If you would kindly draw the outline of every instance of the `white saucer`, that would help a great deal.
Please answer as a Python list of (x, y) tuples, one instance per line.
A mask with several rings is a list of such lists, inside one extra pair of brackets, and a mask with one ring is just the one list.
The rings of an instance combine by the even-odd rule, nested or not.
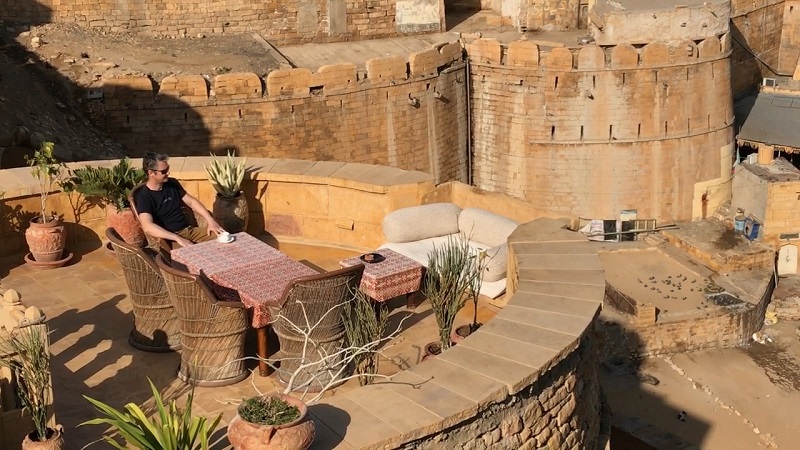
[(221, 243), (230, 243), (234, 241), (235, 239), (235, 237), (231, 235), (227, 240), (221, 240), (218, 238), (217, 237), (216, 242)]

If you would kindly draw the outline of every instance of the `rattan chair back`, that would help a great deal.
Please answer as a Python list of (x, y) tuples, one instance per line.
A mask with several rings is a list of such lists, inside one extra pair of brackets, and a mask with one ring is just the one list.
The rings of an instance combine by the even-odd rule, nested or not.
[(179, 324), (160, 270), (152, 259), (156, 256), (145, 249), (126, 243), (113, 228), (106, 228), (106, 235), (120, 263), (129, 290), (134, 316), (134, 326), (129, 338), (131, 345), (142, 350), (159, 352), (179, 349), (181, 345), (181, 337)]
[(186, 382), (201, 386), (222, 386), (238, 382), (247, 377), (244, 356), (245, 336), (248, 326), (246, 309), (241, 302), (219, 301), (210, 287), (202, 277), (191, 274), (174, 266), (159, 254), (156, 258), (156, 263), (163, 274), (165, 282), (179, 319), (183, 340), (179, 377)]
[[(345, 334), (343, 315), (343, 305), (352, 299), (360, 284), (364, 269), (364, 264), (354, 266), (321, 274), (297, 278), (292, 281), (283, 294), (280, 306), (270, 307), (274, 331), (279, 337), (281, 353), (281, 365), (278, 371), (279, 377), (286, 382), (301, 365), (311, 365), (295, 377), (295, 381), (302, 384), (311, 379), (310, 391), (318, 390), (331, 382), (338, 361), (329, 359), (318, 365), (313, 364), (324, 361), (325, 355), (332, 355), (342, 346)], [(308, 334), (308, 342), (304, 335)]]

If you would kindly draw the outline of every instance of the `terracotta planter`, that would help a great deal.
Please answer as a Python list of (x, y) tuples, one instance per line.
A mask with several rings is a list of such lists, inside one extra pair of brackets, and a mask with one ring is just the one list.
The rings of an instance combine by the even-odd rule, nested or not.
[(28, 434), (24, 439), (21, 446), (21, 450), (60, 450), (65, 448), (65, 442), (63, 436), (63, 428), (59, 425), (57, 425), (55, 430), (48, 428), (48, 439), (44, 441), (35, 440), (36, 435), (35, 431)]
[(25, 232), (26, 240), (30, 251), (34, 259), (38, 262), (51, 262), (60, 260), (65, 246), (65, 227), (60, 219), (52, 220), (46, 223), (40, 223), (41, 219), (39, 216), (30, 221), (30, 225)]
[(139, 247), (143, 245), (145, 241), (145, 236), (140, 223), (136, 218), (131, 209), (125, 209), (121, 211), (112, 205), (108, 205), (106, 210), (107, 226), (114, 229), (126, 243)]
[(304, 402), (294, 397), (282, 394), (273, 394), (264, 397), (277, 397), (296, 407), (300, 410), (300, 416), (294, 421), (286, 424), (274, 426), (254, 424), (246, 421), (237, 414), (231, 421), (227, 429), (227, 436), (233, 448), (239, 450), (305, 450), (310, 447), (315, 437), (315, 427), (313, 421), (307, 418), (307, 407)]
[(245, 197), (241, 192), (236, 197), (230, 198), (217, 195), (213, 205), (213, 216), (223, 229), (231, 233), (246, 231), (249, 219), (249, 211), (247, 202)]

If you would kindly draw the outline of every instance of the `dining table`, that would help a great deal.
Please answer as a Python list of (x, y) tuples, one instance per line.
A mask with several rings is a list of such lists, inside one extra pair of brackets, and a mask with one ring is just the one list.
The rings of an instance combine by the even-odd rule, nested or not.
[(251, 326), (257, 330), (258, 344), (259, 374), (263, 376), (269, 375), (270, 371), (266, 361), (268, 354), (267, 333), (272, 320), (268, 307), (279, 305), (286, 288), (295, 278), (319, 274), (316, 270), (300, 262), (294, 260), (282, 252), (245, 232), (230, 235), (234, 238), (228, 242), (213, 240), (175, 249), (170, 254), (172, 260), (185, 266), (189, 273), (200, 276), (208, 282), (213, 292), (219, 299), (229, 301), (241, 301), (252, 313)]

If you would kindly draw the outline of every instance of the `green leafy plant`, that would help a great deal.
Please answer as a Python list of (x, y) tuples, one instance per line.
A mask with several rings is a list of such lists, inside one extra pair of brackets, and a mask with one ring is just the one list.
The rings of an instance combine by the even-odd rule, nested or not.
[(32, 175), (38, 179), (40, 187), (41, 219), (41, 223), (46, 223), (50, 221), (52, 217), (47, 214), (46, 205), (47, 199), (62, 177), (62, 171), (65, 167), (64, 163), (56, 159), (53, 152), (55, 144), (51, 142), (43, 142), (39, 150), (35, 151), (32, 157), (26, 157), (26, 161), (32, 169)]
[(251, 423), (265, 425), (280, 425), (292, 422), (300, 417), (300, 410), (295, 406), (278, 397), (272, 396), (265, 396), (263, 397), (252, 397), (247, 399), (240, 407), (238, 412), (241, 418), (246, 421)]
[(355, 373), (359, 375), (359, 384), (364, 385), (371, 384), (374, 379), (373, 375), (378, 373), (379, 356), (374, 350), (374, 343), (380, 343), (388, 323), (388, 314), (385, 306), (381, 302), (376, 312), (372, 301), (359, 290), (355, 291), (353, 300), (343, 304), (343, 321), (349, 347), (351, 350)]
[(104, 416), (81, 423), (79, 426), (104, 424), (116, 429), (128, 446), (122, 446), (112, 437), (104, 436), (104, 440), (116, 449), (123, 450), (131, 447), (146, 450), (208, 450), (210, 438), (222, 417), (221, 413), (210, 424), (205, 417), (192, 415), (192, 407), (194, 390), (190, 391), (185, 409), (181, 410), (174, 399), (167, 406), (152, 381), (148, 379), (158, 413), (157, 418), (148, 418), (139, 406), (133, 403), (126, 404), (124, 413), (104, 403), (84, 395), (87, 400)]
[(50, 355), (46, 341), (47, 336), (40, 326), (34, 325), (12, 330), (0, 339), (0, 362), (0, 366), (9, 368), (16, 378), (18, 383), (17, 393), (22, 405), (31, 415), (38, 440), (43, 441), (47, 439), (48, 406), (51, 399)]
[(208, 174), (208, 177), (215, 189), (220, 196), (230, 198), (237, 197), (240, 192), (245, 173), (245, 165), (247, 158), (243, 158), (237, 163), (232, 151), (229, 151), (226, 158), (221, 160), (215, 155), (211, 153), (212, 161), (209, 166), (204, 166)]
[(132, 167), (129, 158), (124, 158), (116, 165), (110, 168), (106, 167), (83, 167), (72, 170), (69, 178), (61, 183), (65, 192), (71, 192), (76, 191), (90, 198), (99, 198), (105, 203), (113, 206), (120, 211), (130, 208), (128, 197), (132, 189), (147, 178), (144, 172), (141, 168)]
[(430, 302), (436, 318), (439, 331), (442, 350), (450, 348), (452, 327), (457, 313), (461, 310), (472, 293), (476, 293), (475, 288), (480, 286), (475, 279), (481, 277), (480, 264), (475, 261), (475, 256), (471, 255), (469, 241), (465, 236), (461, 235), (457, 238), (449, 237), (447, 242), (440, 246), (434, 245), (433, 249), (428, 256), (428, 268), (426, 272), (423, 292)]

